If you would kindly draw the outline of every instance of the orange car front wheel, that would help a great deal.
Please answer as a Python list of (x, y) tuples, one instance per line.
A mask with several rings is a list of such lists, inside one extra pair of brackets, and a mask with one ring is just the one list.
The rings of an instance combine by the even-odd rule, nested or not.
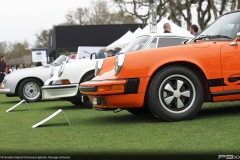
[(198, 76), (191, 70), (183, 66), (178, 65), (174, 65), (163, 69), (158, 72), (152, 79), (149, 84), (147, 97), (148, 103), (149, 108), (152, 114), (156, 117), (162, 119), (166, 121), (177, 121), (186, 120), (191, 118), (198, 112), (202, 105), (203, 101), (203, 88)]

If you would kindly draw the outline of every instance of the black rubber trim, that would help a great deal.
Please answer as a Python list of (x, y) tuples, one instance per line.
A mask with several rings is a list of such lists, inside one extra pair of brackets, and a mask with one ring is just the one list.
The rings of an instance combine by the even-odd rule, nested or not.
[(124, 88), (124, 93), (127, 94), (135, 93), (135, 95), (138, 91), (139, 84), (140, 80), (139, 78), (134, 78), (132, 79), (127, 79), (126, 81), (125, 90)]
[(240, 94), (240, 90), (236, 90), (238, 91), (230, 91), (220, 92), (216, 92), (212, 93), (212, 96), (222, 96), (233, 95)]
[(45, 89), (57, 89), (70, 88), (75, 88), (77, 86), (66, 86), (63, 85), (63, 86), (54, 87), (50, 88), (42, 88)]
[(224, 84), (224, 79), (222, 78), (218, 78), (220, 79), (212, 79), (208, 80), (209, 87), (223, 86), (226, 86), (225, 82)]
[(80, 86), (79, 89), (80, 91), (85, 92), (96, 92), (97, 91), (97, 87), (93, 86)]

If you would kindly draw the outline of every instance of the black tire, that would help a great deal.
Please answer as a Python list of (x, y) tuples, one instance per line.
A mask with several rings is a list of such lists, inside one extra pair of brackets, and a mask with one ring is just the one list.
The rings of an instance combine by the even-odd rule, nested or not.
[(32, 78), (28, 78), (28, 79), (23, 80), (20, 84), (18, 88), (18, 96), (22, 99), (26, 100), (28, 102), (36, 102), (41, 100), (42, 99), (42, 95), (41, 88), (43, 84), (42, 82), (36, 79)]
[[(70, 100), (71, 103), (77, 106), (79, 105), (83, 105), (88, 108), (92, 108), (92, 104), (90, 100), (88, 99), (87, 101), (83, 102), (81, 100), (82, 93), (81, 95), (80, 91), (78, 91), (78, 93), (76, 97), (72, 97)], [(80, 83), (91, 80), (93, 77), (94, 79), (94, 72), (90, 72), (92, 73), (87, 74), (81, 81)]]
[(83, 104), (81, 100), (81, 97), (79, 95), (76, 97), (71, 97), (68, 99), (66, 100), (68, 100), (73, 104), (77, 106), (82, 105)]
[[(81, 81), (81, 83), (88, 81), (94, 78), (95, 77), (94, 72), (91, 72), (91, 73), (84, 77)], [(93, 108), (93, 106), (91, 102), (88, 98), (87, 96), (87, 100), (83, 102), (83, 105), (88, 108)], [(83, 94), (80, 93), (81, 97)]]
[(174, 65), (159, 71), (153, 78), (150, 82), (147, 92), (147, 100), (149, 109), (154, 116), (160, 119), (167, 121), (177, 121), (186, 120), (192, 118), (200, 109), (202, 105), (204, 93), (202, 84), (199, 77), (191, 70), (183, 66)]
[(15, 97), (19, 95), (13, 94), (6, 94), (7, 97)]

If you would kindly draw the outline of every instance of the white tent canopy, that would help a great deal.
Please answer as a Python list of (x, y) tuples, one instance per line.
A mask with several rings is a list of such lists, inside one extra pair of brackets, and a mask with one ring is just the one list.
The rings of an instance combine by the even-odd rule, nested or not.
[[(140, 28), (136, 29), (134, 33), (132, 33), (132, 35), (124, 37), (126, 36), (124, 35), (119, 39), (108, 46), (107, 45), (107, 50), (111, 49), (117, 46), (123, 47), (127, 44), (134, 40), (136, 38), (140, 36), (140, 35), (149, 34), (150, 34), (150, 26), (149, 24), (142, 29)], [(165, 18), (162, 18), (160, 22), (157, 25), (157, 33), (164, 33), (163, 25), (166, 23), (169, 23), (171, 27), (171, 32), (174, 33), (188, 35), (190, 35), (190, 32), (185, 29), (182, 28), (175, 24), (171, 21)]]
[(131, 32), (132, 34), (127, 33), (131, 31), (129, 31), (125, 34), (119, 39), (114, 42), (106, 47), (108, 51), (109, 50), (112, 50), (117, 46), (122, 48), (126, 46), (125, 45), (132, 41), (133, 40), (140, 34), (141, 34), (142, 30), (139, 26), (133, 33)]
[(108, 49), (106, 50), (112, 49), (120, 44), (121, 44), (129, 37), (133, 34), (131, 31), (126, 32), (122, 37), (121, 37), (117, 40), (112, 43), (106, 47)]
[[(131, 42), (133, 40), (140, 35), (138, 34), (141, 34), (142, 30), (140, 27), (139, 27), (138, 27), (131, 36), (127, 37), (129, 38), (125, 40), (127, 40), (127, 42)], [(126, 43), (126, 41), (123, 42)]]

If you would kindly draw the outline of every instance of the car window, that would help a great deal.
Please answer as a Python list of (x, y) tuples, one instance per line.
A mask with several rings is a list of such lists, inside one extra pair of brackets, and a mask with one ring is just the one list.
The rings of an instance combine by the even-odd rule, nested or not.
[(146, 49), (149, 49), (156, 48), (157, 44), (156, 46), (157, 42), (157, 38), (154, 38)]
[(125, 53), (133, 51), (141, 50), (142, 48), (146, 43), (150, 37), (151, 36), (141, 36), (137, 38), (125, 47), (123, 48), (125, 49), (121, 50), (121, 53)]
[(181, 38), (159, 38), (158, 43), (158, 47), (157, 45), (158, 48), (163, 47), (172, 46), (181, 45), (182, 40), (183, 41), (187, 39)]

